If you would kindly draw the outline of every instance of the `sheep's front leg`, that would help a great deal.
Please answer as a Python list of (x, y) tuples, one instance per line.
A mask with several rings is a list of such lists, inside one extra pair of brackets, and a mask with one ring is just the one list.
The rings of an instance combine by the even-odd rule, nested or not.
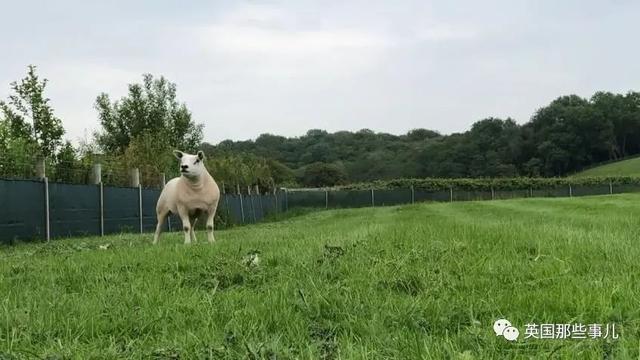
[(197, 242), (197, 240), (195, 232), (196, 224), (198, 219), (197, 216), (192, 216), (191, 218), (190, 216), (191, 229), (190, 233), (191, 241), (195, 243)]
[(154, 236), (153, 243), (154, 245), (158, 243), (159, 237), (166, 218), (168, 216), (168, 212), (166, 213), (162, 212), (158, 212), (157, 215), (157, 225), (156, 230)]
[(181, 207), (177, 209), (182, 222), (185, 239), (184, 243), (186, 244), (190, 244), (191, 242), (190, 234), (191, 232), (191, 226), (189, 214), (187, 209), (183, 207)]
[(206, 227), (207, 231), (208, 241), (209, 243), (213, 243), (215, 242), (214, 233), (213, 235), (214, 229), (214, 221), (216, 209), (214, 206), (213, 208), (208, 211), (207, 218)]

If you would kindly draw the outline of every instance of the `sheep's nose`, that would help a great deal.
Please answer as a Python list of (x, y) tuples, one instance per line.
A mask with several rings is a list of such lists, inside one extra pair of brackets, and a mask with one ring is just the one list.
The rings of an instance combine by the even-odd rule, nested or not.
[(181, 169), (184, 170), (186, 170), (188, 167), (188, 165), (181, 165)]

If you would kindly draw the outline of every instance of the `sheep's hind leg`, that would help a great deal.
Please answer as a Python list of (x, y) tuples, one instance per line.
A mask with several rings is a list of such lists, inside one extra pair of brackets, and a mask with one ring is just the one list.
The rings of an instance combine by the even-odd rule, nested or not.
[(178, 209), (179, 216), (180, 216), (183, 227), (185, 241), (184, 242), (186, 245), (191, 244), (190, 232), (191, 230), (190, 218), (188, 212), (188, 210), (182, 207)]
[(168, 212), (158, 212), (157, 215), (157, 224), (156, 229), (154, 234), (153, 245), (157, 244), (165, 221), (168, 215)]

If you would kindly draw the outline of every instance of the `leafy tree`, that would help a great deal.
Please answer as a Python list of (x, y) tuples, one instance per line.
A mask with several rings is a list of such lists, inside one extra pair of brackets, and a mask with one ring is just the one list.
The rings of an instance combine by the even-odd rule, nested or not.
[(414, 129), (409, 131), (406, 135), (407, 138), (411, 141), (422, 141), (433, 138), (440, 137), (441, 135), (437, 132), (430, 130), (421, 128), (419, 129)]
[(13, 136), (10, 122), (5, 119), (0, 119), (0, 155), (0, 177), (30, 177), (33, 175), (32, 156), (37, 150), (37, 144), (29, 139)]
[(330, 164), (317, 162), (306, 167), (302, 179), (303, 185), (313, 187), (333, 186), (346, 183), (346, 172), (338, 166), (334, 164)]
[(53, 108), (49, 105), (50, 99), (44, 95), (48, 79), (40, 80), (36, 72), (36, 66), (29, 64), (27, 76), (18, 82), (10, 83), (12, 93), (6, 102), (0, 100), (0, 109), (5, 120), (9, 125), (11, 137), (22, 139), (26, 142), (34, 141), (37, 145), (37, 155), (47, 157), (53, 156), (61, 144), (64, 131), (61, 120), (53, 115)]
[(61, 148), (56, 157), (56, 160), (53, 167), (53, 173), (51, 177), (53, 181), (70, 183), (85, 182), (88, 180), (88, 166), (83, 166), (80, 161), (76, 150), (71, 143), (67, 141)]
[(196, 124), (191, 118), (191, 114), (184, 103), (177, 102), (176, 84), (170, 82), (163, 77), (155, 80), (151, 74), (144, 74), (142, 84), (130, 84), (128, 88), (128, 95), (117, 101), (112, 102), (107, 94), (103, 93), (98, 96), (95, 103), (102, 129), (95, 134), (97, 142), (105, 152), (118, 155), (124, 154), (128, 147), (135, 139), (143, 136), (152, 137), (155, 141), (167, 144), (167, 146), (185, 151), (195, 151), (202, 140), (203, 124)]

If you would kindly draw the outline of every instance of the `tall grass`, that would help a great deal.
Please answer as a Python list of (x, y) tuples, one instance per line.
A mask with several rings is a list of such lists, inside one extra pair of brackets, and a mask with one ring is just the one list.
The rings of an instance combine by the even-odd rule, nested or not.
[[(307, 358), (312, 359), (433, 358), (490, 359), (513, 358), (635, 358), (639, 357), (640, 287), (638, 278), (640, 195), (561, 199), (536, 199), (436, 204), (316, 212), (276, 222), (219, 231), (214, 246), (202, 242), (188, 247), (181, 244), (182, 234), (166, 234), (158, 246), (150, 246), (150, 236), (124, 235), (101, 238), (84, 238), (0, 248), (0, 358), (40, 357), (85, 359), (148, 358), (176, 359), (239, 358)], [(521, 339), (512, 343), (492, 333), (493, 321), (505, 317), (523, 332), (526, 323), (617, 323), (620, 339), (544, 340)]]

